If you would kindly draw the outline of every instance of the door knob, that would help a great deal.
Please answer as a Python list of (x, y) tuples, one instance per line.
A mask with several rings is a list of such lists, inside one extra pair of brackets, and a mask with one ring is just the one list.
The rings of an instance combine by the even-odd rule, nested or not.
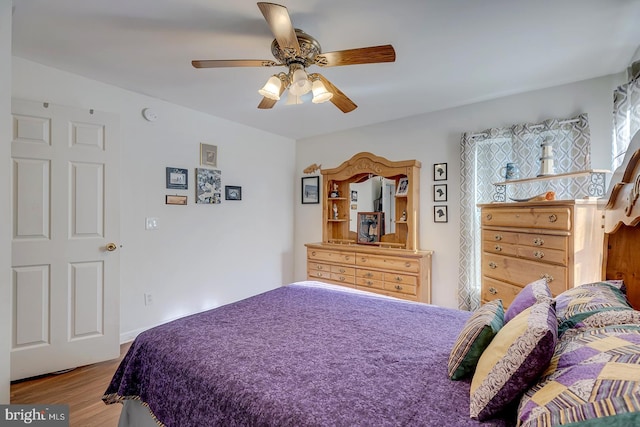
[(106, 250), (110, 252), (114, 251), (118, 248), (117, 247), (115, 243), (108, 243), (106, 246)]

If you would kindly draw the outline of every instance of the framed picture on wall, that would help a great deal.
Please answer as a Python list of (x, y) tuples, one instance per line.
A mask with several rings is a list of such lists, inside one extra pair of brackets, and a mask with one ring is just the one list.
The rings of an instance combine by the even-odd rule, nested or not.
[(436, 202), (446, 202), (447, 200), (447, 184), (437, 184), (433, 186), (434, 190), (433, 195), (433, 201)]
[(217, 167), (217, 146), (203, 143), (200, 143), (200, 164), (206, 166)]
[(447, 223), (448, 221), (448, 207), (445, 205), (435, 205), (434, 208), (434, 222), (437, 223)]
[(319, 204), (319, 176), (312, 176), (310, 177), (303, 177), (301, 180), (301, 204)]
[(433, 176), (434, 181), (442, 181), (447, 180), (447, 163), (436, 163), (438, 164), (434, 164), (434, 178)]
[(171, 167), (166, 167), (166, 189), (188, 189), (188, 170), (184, 169)]
[(242, 188), (239, 186), (225, 186), (225, 200), (241, 200), (242, 198)]

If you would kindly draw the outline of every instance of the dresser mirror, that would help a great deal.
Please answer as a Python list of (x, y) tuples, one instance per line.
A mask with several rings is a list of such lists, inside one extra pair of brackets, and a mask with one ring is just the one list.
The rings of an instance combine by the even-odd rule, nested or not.
[[(419, 188), (419, 172), (421, 165), (417, 160), (393, 161), (362, 151), (336, 168), (322, 170), (323, 188), (323, 242), (337, 244), (359, 244), (358, 233), (358, 214), (364, 212), (381, 212), (384, 222), (381, 226), (384, 230), (379, 239), (366, 244), (374, 243), (382, 247), (413, 250), (418, 250)], [(408, 191), (398, 194), (395, 189), (400, 181), (408, 181)]]
[(376, 175), (367, 178), (362, 182), (354, 182), (349, 185), (350, 195), (350, 221), (349, 229), (353, 232), (357, 232), (358, 218), (358, 212), (383, 212), (384, 222), (382, 234), (395, 233), (395, 181)]

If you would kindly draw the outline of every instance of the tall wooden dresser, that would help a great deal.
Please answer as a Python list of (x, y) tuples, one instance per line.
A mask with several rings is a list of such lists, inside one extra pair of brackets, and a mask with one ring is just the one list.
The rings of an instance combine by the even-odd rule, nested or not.
[(482, 246), (482, 303), (501, 298), (505, 306), (509, 306), (519, 291), (530, 282), (545, 278), (554, 296), (573, 286), (600, 280), (603, 243), (602, 212), (597, 209), (597, 200), (557, 200), (559, 201), (481, 204)]

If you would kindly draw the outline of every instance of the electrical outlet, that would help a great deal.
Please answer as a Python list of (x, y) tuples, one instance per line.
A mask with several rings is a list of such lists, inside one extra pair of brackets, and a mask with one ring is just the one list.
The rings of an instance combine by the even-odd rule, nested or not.
[(153, 297), (151, 293), (146, 293), (144, 294), (145, 302), (145, 306), (149, 306), (153, 304)]

